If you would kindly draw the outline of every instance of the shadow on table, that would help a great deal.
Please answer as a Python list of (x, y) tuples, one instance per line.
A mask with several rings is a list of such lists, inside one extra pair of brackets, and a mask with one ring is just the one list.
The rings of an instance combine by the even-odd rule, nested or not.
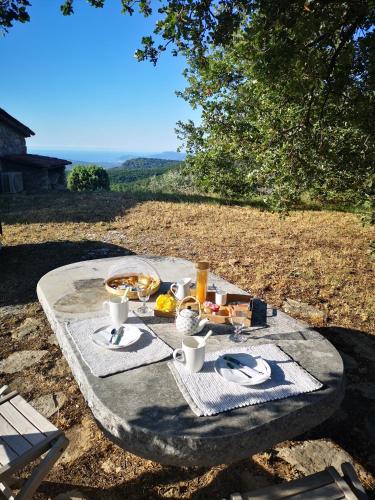
[(60, 241), (58, 242), (48, 242), (37, 244), (29, 244), (10, 246), (5, 246), (0, 253), (0, 306), (23, 304), (37, 300), (36, 291), (37, 283), (44, 274), (58, 267), (80, 261), (134, 254), (129, 249), (98, 241)]

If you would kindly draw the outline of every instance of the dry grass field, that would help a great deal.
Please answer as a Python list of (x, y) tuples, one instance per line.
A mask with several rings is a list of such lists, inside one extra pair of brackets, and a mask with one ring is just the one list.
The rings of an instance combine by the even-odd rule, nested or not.
[(186, 198), (178, 201), (137, 200), (136, 196), (117, 193), (89, 194), (67, 194), (51, 196), (15, 196), (1, 200), (0, 217), (4, 224), (3, 249), (0, 255), (0, 357), (4, 358), (19, 350), (48, 350), (40, 364), (12, 374), (0, 374), (0, 383), (8, 383), (30, 400), (52, 393), (61, 395), (61, 408), (51, 419), (67, 432), (72, 443), (71, 452), (55, 467), (36, 498), (52, 498), (59, 493), (77, 489), (88, 498), (154, 498), (221, 498), (238, 489), (240, 484), (247, 488), (302, 476), (301, 469), (282, 458), (278, 450), (271, 450), (235, 465), (201, 469), (182, 469), (167, 467), (130, 455), (106, 440), (96, 426), (53, 337), (36, 298), (35, 287), (41, 276), (52, 269), (74, 261), (133, 253), (177, 256), (192, 260), (207, 259), (213, 272), (281, 308), (288, 297), (314, 306), (319, 315), (303, 318), (316, 326), (343, 354), (347, 375), (347, 392), (341, 410), (325, 423), (295, 441), (280, 445), (292, 449), (299, 446), (302, 440), (313, 441), (351, 455), (369, 492), (375, 487), (375, 371), (375, 284), (374, 261), (368, 252), (369, 241), (374, 239), (373, 228), (363, 226), (354, 214), (329, 211), (295, 211), (285, 218), (247, 206), (232, 206)]

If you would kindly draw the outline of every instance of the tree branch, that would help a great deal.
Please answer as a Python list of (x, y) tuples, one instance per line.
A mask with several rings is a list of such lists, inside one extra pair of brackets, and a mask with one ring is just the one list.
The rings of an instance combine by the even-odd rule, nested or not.
[(331, 91), (334, 70), (339, 56), (342, 51), (347, 43), (352, 37), (360, 24), (360, 19), (358, 19), (352, 23), (342, 36), (339, 44), (335, 49), (329, 64), (326, 78), (327, 80), (326, 94), (321, 109), (319, 119), (319, 123), (322, 120), (324, 113)]

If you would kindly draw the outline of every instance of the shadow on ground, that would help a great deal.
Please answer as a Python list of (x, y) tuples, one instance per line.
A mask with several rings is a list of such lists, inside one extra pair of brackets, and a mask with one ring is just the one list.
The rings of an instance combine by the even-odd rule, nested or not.
[(337, 327), (316, 328), (320, 333), (336, 347), (343, 359), (346, 379), (345, 395), (339, 410), (330, 418), (304, 435), (299, 439), (331, 439), (346, 451), (371, 473), (375, 475), (375, 428), (374, 424), (375, 406), (375, 336), (362, 331)]
[(0, 253), (0, 306), (24, 304), (37, 300), (36, 289), (37, 283), (44, 274), (58, 267), (80, 261), (134, 254), (130, 250), (111, 244), (95, 241), (82, 241), (78, 242), (68, 241), (38, 243), (10, 246), (5, 246)]
[(85, 193), (59, 192), (51, 194), (25, 195), (21, 194), (15, 195), (1, 195), (0, 200), (0, 220), (6, 224), (30, 223), (75, 222), (109, 222), (122, 215), (128, 210), (139, 203), (150, 201), (158, 201), (178, 203), (210, 203), (226, 205), (231, 205), (251, 206), (264, 209), (264, 203), (260, 200), (245, 202), (230, 200), (222, 198), (198, 195), (171, 194), (165, 193), (156, 193), (141, 191), (134, 192), (99, 192)]
[[(118, 500), (127, 498), (128, 500), (146, 498), (152, 500), (162, 499), (167, 497), (171, 499), (179, 499), (188, 492), (188, 486), (182, 483), (197, 480), (209, 472), (210, 468), (181, 468), (169, 466), (165, 466), (161, 469), (144, 472), (131, 480), (118, 483), (114, 486), (108, 488), (80, 486), (78, 488), (89, 500)], [(193, 500), (221, 499), (228, 498), (233, 493), (240, 491), (244, 492), (250, 489), (257, 489), (276, 482), (276, 478), (267, 472), (264, 468), (252, 461), (246, 460), (226, 466), (216, 473), (212, 472), (212, 478), (207, 476), (207, 485), (192, 494), (189, 498)], [(45, 481), (38, 491), (51, 495), (69, 491), (77, 489), (77, 485), (64, 483), (56, 483)], [(164, 490), (169, 487), (167, 492)]]
[[(0, 195), (0, 221), (6, 224), (28, 223), (75, 222), (111, 222), (118, 216), (124, 215), (126, 211), (140, 203), (150, 201), (155, 201), (177, 203), (186, 203), (232, 205), (257, 208), (263, 210), (269, 209), (264, 198), (256, 194), (252, 199), (244, 200), (239, 200), (210, 195), (171, 193), (129, 190), (125, 192), (106, 191), (102, 192), (72, 192), (68, 191), (29, 195), (25, 194), (5, 195)], [(301, 203), (293, 207), (293, 211), (319, 211), (323, 209), (347, 212), (352, 211), (351, 207), (327, 206), (326, 207), (314, 204)]]

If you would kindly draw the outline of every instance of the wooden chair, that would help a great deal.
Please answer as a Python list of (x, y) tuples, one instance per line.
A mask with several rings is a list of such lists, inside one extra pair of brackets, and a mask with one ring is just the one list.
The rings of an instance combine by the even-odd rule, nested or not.
[[(33, 494), (68, 445), (68, 441), (63, 432), (59, 430), (14, 391), (5, 395), (8, 386), (0, 388), (0, 498), (23, 500), (32, 498)], [(30, 477), (26, 481), (21, 481), (14, 478), (14, 474), (36, 459), (42, 457), (41, 462), (35, 467)], [(18, 483), (17, 490), (20, 485), (20, 491), (15, 495), (10, 488), (14, 483)]]
[(349, 463), (345, 463), (341, 465), (343, 475), (342, 477), (334, 467), (329, 467), (323, 471), (311, 475), (304, 478), (264, 488), (251, 492), (243, 494), (235, 493), (230, 496), (230, 500), (277, 500), (281, 499), (302, 500), (339, 500), (343, 499), (354, 500), (364, 500), (368, 498), (360, 482), (353, 466)]

